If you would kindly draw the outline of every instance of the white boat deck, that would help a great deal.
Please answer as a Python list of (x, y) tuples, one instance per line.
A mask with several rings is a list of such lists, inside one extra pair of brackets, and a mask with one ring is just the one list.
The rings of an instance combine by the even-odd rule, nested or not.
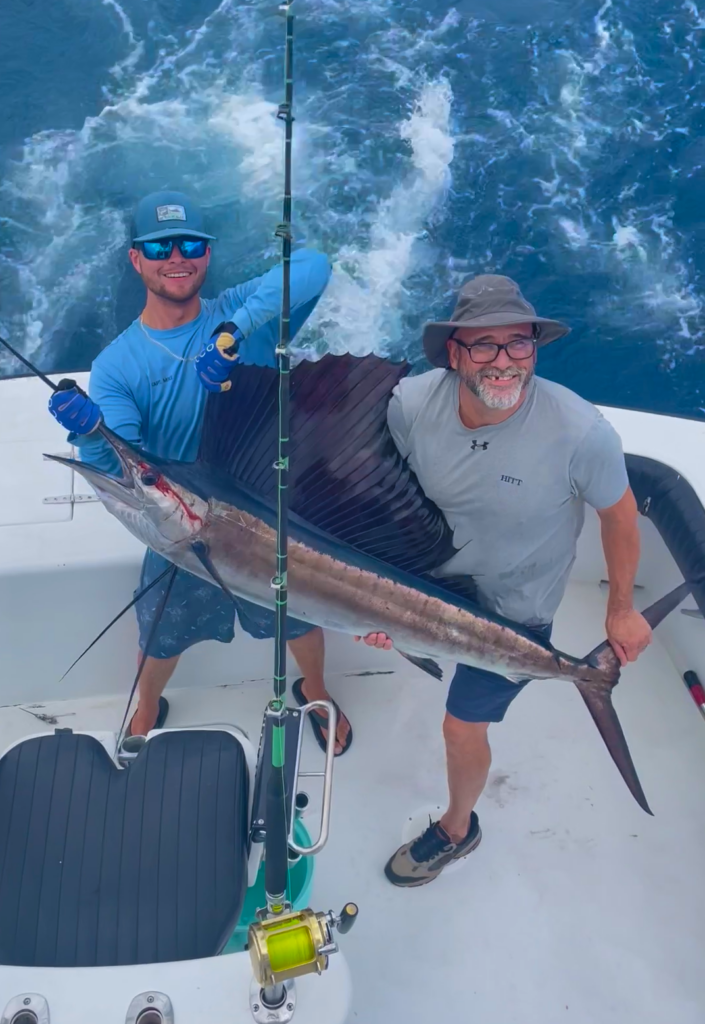
[[(649, 818), (635, 804), (607, 754), (576, 690), (563, 682), (535, 682), (517, 699), (504, 723), (491, 729), (494, 760), (489, 786), (478, 808), (485, 838), (477, 852), (423, 889), (397, 890), (384, 879), (382, 867), (397, 845), (445, 799), (444, 754), (440, 729), (445, 689), (392, 654), (356, 650), (357, 671), (331, 674), (330, 689), (352, 719), (356, 737), (350, 752), (336, 762), (332, 838), (317, 860), (312, 904), (318, 909), (338, 908), (351, 899), (360, 904), (360, 919), (351, 933), (340, 940), (354, 979), (351, 1022), (425, 1024), (431, 1020), (477, 1020), (492, 1024), (558, 1023), (702, 1024), (705, 999), (702, 952), (705, 899), (702, 870), (705, 841), (705, 726), (666, 650), (657, 641), (638, 664), (626, 670), (615, 699), (655, 818)], [(172, 726), (230, 720), (246, 729), (256, 744), (270, 684), (264, 680), (208, 687), (209, 654), (231, 658), (233, 676), (253, 646), (267, 659), (271, 645), (239, 637), (230, 649), (204, 644), (182, 671), (169, 694)], [(1, 708), (0, 749), (27, 734), (55, 728), (30, 714), (54, 717), (58, 726), (93, 730), (118, 729), (129, 684), (126, 677), (124, 694)], [(593, 584), (572, 584), (556, 623), (556, 645), (575, 654), (585, 653), (601, 640), (605, 592)], [(330, 662), (339, 664), (350, 639), (332, 636)], [(318, 750), (310, 736), (306, 740), (305, 768), (317, 764)], [(99, 648), (89, 657), (100, 666)]]
[[(681, 679), (689, 667), (705, 678), (704, 623), (677, 611), (658, 629), (653, 647), (624, 673), (614, 698), (654, 817), (645, 816), (626, 789), (574, 687), (563, 682), (533, 682), (517, 700), (504, 723), (490, 730), (495, 758), (489, 784), (478, 808), (485, 837), (477, 852), (423, 889), (394, 889), (383, 876), (383, 864), (400, 843), (419, 831), (447, 798), (441, 730), (446, 689), (392, 653), (372, 651), (344, 636), (327, 636), (328, 686), (354, 724), (355, 744), (336, 764), (331, 841), (316, 861), (312, 906), (338, 911), (348, 899), (360, 904), (360, 917), (325, 979), (304, 979), (302, 997), (321, 984), (345, 1005), (349, 963), (353, 1002), (348, 1024), (427, 1024), (431, 1021), (475, 1021), (490, 1024), (703, 1024), (705, 1000), (702, 954), (705, 935), (705, 724)], [(88, 488), (67, 469), (41, 460), (41, 452), (67, 451), (64, 436), (45, 411), (46, 391), (40, 381), (4, 381), (0, 416), (0, 706), (0, 751), (25, 736), (60, 726), (93, 731), (118, 730), (135, 666), (136, 629), (130, 612), (62, 683), (64, 669), (127, 601), (137, 581), (142, 548), (100, 505), (65, 502)], [(92, 1002), (78, 1017), (72, 1010), (73, 988), (108, 999), (99, 1011), (101, 1024), (122, 1024), (128, 999), (142, 987), (182, 979), (184, 993), (175, 1024), (201, 1024), (206, 1020), (249, 1021), (246, 993), (247, 957), (234, 957), (157, 967), (112, 968), (59, 973), (0, 967), (0, 1009), (16, 991), (54, 991), (52, 1024), (93, 1021)], [(232, 721), (258, 741), (262, 714), (271, 691), (272, 645), (238, 634), (233, 646), (205, 643), (185, 653), (168, 690), (172, 726)], [(554, 643), (571, 654), (584, 655), (604, 638), (604, 570), (595, 515), (586, 524), (567, 595), (556, 619)], [(621, 433), (626, 451), (662, 460), (686, 476), (705, 505), (705, 424), (614, 409), (604, 411)], [(642, 519), (643, 557), (638, 579), (642, 607), (683, 579), (652, 524)], [(320, 766), (322, 757), (309, 734), (303, 767)], [(305, 1016), (311, 1024), (329, 1024), (329, 1012)], [(207, 987), (211, 1010), (195, 997)]]

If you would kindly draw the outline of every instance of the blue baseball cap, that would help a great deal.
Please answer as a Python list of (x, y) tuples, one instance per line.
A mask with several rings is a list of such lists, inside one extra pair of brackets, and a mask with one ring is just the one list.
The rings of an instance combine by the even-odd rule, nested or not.
[(133, 243), (157, 240), (174, 236), (210, 240), (216, 237), (205, 232), (201, 210), (189, 197), (182, 193), (173, 191), (159, 191), (149, 194), (140, 201), (134, 213), (132, 237)]

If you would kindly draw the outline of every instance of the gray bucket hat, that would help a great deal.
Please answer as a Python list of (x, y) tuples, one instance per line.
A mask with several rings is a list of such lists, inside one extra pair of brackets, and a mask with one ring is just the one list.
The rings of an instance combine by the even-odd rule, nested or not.
[(570, 328), (562, 322), (537, 316), (534, 308), (523, 296), (517, 284), (508, 277), (497, 275), (480, 275), (469, 280), (461, 288), (456, 306), (449, 321), (427, 323), (424, 328), (423, 343), (426, 356), (433, 366), (447, 368), (449, 364), (447, 342), (454, 330), (459, 327), (493, 327), (524, 323), (534, 323), (537, 329), (537, 346), (543, 346), (569, 333)]
[(162, 190), (152, 193), (141, 200), (136, 208), (133, 219), (132, 237), (133, 243), (163, 239), (171, 236), (211, 240), (215, 240), (215, 236), (205, 232), (202, 213), (198, 206), (186, 195), (180, 192)]

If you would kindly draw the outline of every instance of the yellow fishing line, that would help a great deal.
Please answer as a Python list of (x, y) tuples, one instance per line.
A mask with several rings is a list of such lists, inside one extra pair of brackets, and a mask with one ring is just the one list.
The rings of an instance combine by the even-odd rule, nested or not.
[(315, 950), (313, 940), (309, 929), (303, 925), (268, 936), (267, 946), (272, 972), (284, 971), (300, 965), (312, 962), (315, 958)]

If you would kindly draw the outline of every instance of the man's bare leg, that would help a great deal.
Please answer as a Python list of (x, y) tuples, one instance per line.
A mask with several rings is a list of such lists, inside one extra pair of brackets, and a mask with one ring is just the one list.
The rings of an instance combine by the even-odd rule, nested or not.
[[(491, 761), (491, 755), (487, 737), (488, 723), (466, 723), (447, 713), (443, 725), (447, 756), (448, 783), (450, 798), (449, 807), (438, 823), (433, 823), (412, 841), (404, 844), (394, 853), (385, 866), (385, 875), (392, 884), (402, 887), (413, 887), (426, 884), (434, 880), (451, 860), (465, 857), (477, 847), (481, 839), (479, 822), (471, 820), (473, 808), (485, 786)], [(454, 845), (449, 845), (448, 836)]]
[(468, 833), (471, 813), (486, 784), (491, 763), (491, 752), (487, 735), (488, 723), (470, 723), (462, 721), (446, 713), (443, 726), (446, 749), (450, 802), (447, 810), (440, 820), (440, 824), (454, 842), (460, 842)]
[[(159, 699), (174, 671), (179, 660), (177, 656), (169, 659), (147, 658), (139, 683), (139, 703), (132, 722), (131, 732), (137, 735), (146, 735), (153, 727), (158, 715)], [(318, 627), (303, 636), (292, 640), (288, 646), (295, 659), (304, 678), (302, 691), (308, 700), (329, 699), (324, 680), (324, 658), (325, 652), (323, 631)], [(342, 717), (338, 726), (336, 752), (341, 751), (350, 727), (346, 718)]]
[[(131, 731), (133, 735), (146, 735), (154, 726), (157, 719), (159, 707), (159, 699), (174, 671), (179, 659), (179, 655), (168, 659), (147, 658), (139, 682), (139, 699), (138, 706), (131, 723)], [(143, 658), (141, 652), (138, 656), (138, 665), (142, 662)]]
[[(302, 692), (308, 701), (331, 699), (325, 687), (324, 674), (324, 660), (325, 654), (323, 630), (317, 627), (300, 637), (290, 640), (288, 644), (290, 650), (296, 660), (304, 680), (302, 687)], [(346, 740), (350, 726), (345, 716), (340, 716), (337, 731), (336, 753), (340, 753)], [(325, 717), (326, 713), (320, 712)]]

